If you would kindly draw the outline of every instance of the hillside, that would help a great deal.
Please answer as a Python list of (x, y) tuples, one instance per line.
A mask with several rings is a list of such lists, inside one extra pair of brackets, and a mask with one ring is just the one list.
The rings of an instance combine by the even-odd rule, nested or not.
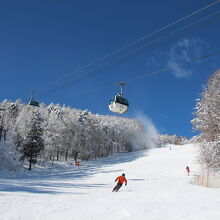
[[(6, 100), (0, 103), (0, 109), (4, 109), (4, 114), (0, 115), (4, 120), (1, 131), (4, 136), (4, 143), (11, 143), (17, 150), (20, 154), (20, 161), (29, 161), (29, 168), (31, 171), (33, 165), (39, 162), (44, 163), (57, 161), (82, 160), (89, 160), (95, 158), (99, 158), (113, 155), (115, 153), (129, 152), (133, 151), (146, 149), (157, 145), (159, 135), (151, 122), (147, 121), (147, 126), (143, 117), (136, 119), (104, 115), (93, 114), (87, 110), (83, 110), (52, 104), (46, 106), (42, 103), (37, 109), (29, 105), (23, 104), (18, 100), (14, 102)], [(1, 152), (1, 144), (0, 149)]]
[[(170, 151), (170, 146), (143, 151), (119, 154), (113, 157), (104, 158), (84, 163), (79, 167), (68, 165), (63, 165), (54, 169), (48, 169), (38, 168), (31, 172), (19, 172), (16, 177), (10, 177), (1, 175), (0, 186), (0, 220), (18, 219), (23, 220), (47, 220), (51, 219), (56, 220), (86, 219), (93, 220), (114, 219), (119, 220), (126, 219), (139, 220), (143, 219), (154, 220), (194, 220), (198, 219), (203, 220), (215, 220), (220, 219), (220, 212), (219, 208), (220, 200), (220, 190), (198, 186), (193, 184), (193, 177), (197, 169), (196, 156), (196, 147), (193, 145), (178, 146), (172, 145)], [(128, 180), (128, 186), (123, 186), (118, 193), (112, 193), (111, 191), (115, 184), (114, 179), (120, 174), (125, 173)], [(191, 175), (187, 176), (185, 170), (187, 164), (191, 169)]]

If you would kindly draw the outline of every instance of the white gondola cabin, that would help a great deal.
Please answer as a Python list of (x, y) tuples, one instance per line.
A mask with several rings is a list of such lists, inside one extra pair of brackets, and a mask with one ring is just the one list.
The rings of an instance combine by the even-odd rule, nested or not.
[(124, 84), (125, 83), (121, 83), (119, 84), (121, 87), (121, 93), (118, 93), (120, 94), (113, 96), (115, 97), (111, 99), (109, 103), (109, 110), (116, 113), (121, 114), (122, 114), (128, 111), (129, 104), (127, 99), (123, 97), (122, 93), (123, 91), (122, 92)]

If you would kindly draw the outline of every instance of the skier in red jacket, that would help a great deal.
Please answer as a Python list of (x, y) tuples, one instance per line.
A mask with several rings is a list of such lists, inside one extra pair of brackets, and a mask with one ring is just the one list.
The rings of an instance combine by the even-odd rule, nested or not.
[(115, 180), (115, 182), (118, 181), (116, 186), (113, 188), (112, 192), (116, 192), (120, 189), (124, 182), (125, 182), (125, 185), (127, 185), (127, 179), (125, 178), (125, 174), (123, 173), (122, 175), (117, 177)]
[(188, 166), (186, 166), (186, 171), (189, 177), (190, 170)]

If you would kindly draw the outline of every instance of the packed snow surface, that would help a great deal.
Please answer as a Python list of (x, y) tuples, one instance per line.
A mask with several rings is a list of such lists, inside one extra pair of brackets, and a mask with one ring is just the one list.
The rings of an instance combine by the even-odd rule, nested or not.
[[(122, 220), (126, 219), (139, 220), (216, 220), (220, 220), (220, 189), (209, 188), (203, 187), (193, 184), (193, 176), (197, 170), (196, 155), (196, 147), (193, 145), (185, 145), (183, 146), (174, 146), (129, 153), (119, 154), (115, 156), (92, 161), (86, 163), (82, 163), (80, 167), (70, 165), (62, 166), (50, 169), (40, 168), (36, 168), (32, 171), (20, 172), (14, 176), (8, 176), (4, 173), (0, 172), (0, 220), (59, 220)], [(123, 173), (125, 173), (128, 180), (128, 185), (121, 188), (119, 192), (113, 194), (112, 189), (115, 184), (114, 179)], [(188, 177), (184, 168), (188, 165), (192, 171)]]

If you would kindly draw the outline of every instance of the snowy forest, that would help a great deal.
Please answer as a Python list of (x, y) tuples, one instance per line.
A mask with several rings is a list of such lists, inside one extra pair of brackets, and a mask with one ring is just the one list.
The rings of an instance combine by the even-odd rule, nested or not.
[(175, 135), (161, 134), (159, 137), (159, 146), (162, 147), (167, 144), (171, 144), (180, 145), (187, 144), (189, 141), (190, 140), (186, 137), (182, 136), (178, 136), (174, 134)]
[[(83, 110), (62, 106), (58, 104), (51, 104), (47, 106), (41, 103), (39, 107), (23, 104), (20, 99), (14, 102), (6, 100), (0, 103), (0, 169), (12, 166), (16, 167), (18, 163), (17, 160), (21, 162), (28, 162), (28, 168), (31, 170), (33, 164), (37, 163), (42, 165), (49, 162), (53, 165), (55, 161), (75, 161), (79, 160), (84, 161), (110, 156), (116, 153), (127, 152), (156, 147), (162, 147), (168, 144), (182, 145), (188, 143), (190, 140), (182, 136), (164, 134), (153, 136), (147, 131), (144, 125), (137, 120), (129, 118), (93, 114), (87, 110)], [(200, 152), (199, 159), (205, 169), (219, 170), (220, 166), (220, 69), (210, 76), (207, 83), (204, 87), (200, 97), (196, 102), (194, 110), (194, 119), (192, 120), (193, 128), (200, 133), (191, 139), (193, 141), (199, 145)], [(8, 165), (6, 161), (10, 161)]]
[(215, 71), (209, 78), (207, 83), (204, 87), (203, 91), (202, 91), (200, 99), (198, 99), (195, 108), (195, 117), (192, 121), (195, 130), (200, 132), (198, 136), (193, 140), (197, 143), (199, 143), (200, 154), (199, 158), (201, 163), (206, 169), (210, 169), (215, 171), (220, 169), (220, 70)]
[(54, 162), (54, 161), (83, 160), (89, 160), (93, 158), (97, 158), (106, 157), (119, 152), (127, 152), (154, 147), (157, 143), (157, 138), (153, 139), (149, 137), (144, 126), (134, 119), (110, 116), (102, 116), (97, 114), (93, 114), (87, 110), (80, 110), (55, 104), (51, 104), (47, 106), (41, 103), (40, 107), (36, 107), (24, 104), (19, 100), (13, 102), (6, 100), (0, 103), (1, 128), (0, 133), (0, 141), (5, 142), (10, 142), (19, 153), (20, 161), (28, 161), (30, 171), (33, 164), (38, 163), (42, 164), (49, 161)]

